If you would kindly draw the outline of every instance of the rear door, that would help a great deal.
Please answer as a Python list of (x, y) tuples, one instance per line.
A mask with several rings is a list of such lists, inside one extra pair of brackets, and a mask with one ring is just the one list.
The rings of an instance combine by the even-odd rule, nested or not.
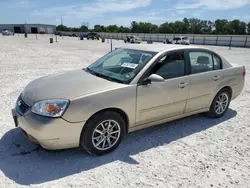
[(222, 85), (222, 80), (223, 76), (221, 59), (215, 54), (208, 50), (196, 49), (194, 50), (187, 50), (185, 56), (187, 62), (189, 66), (189, 75), (190, 82), (189, 91), (185, 113), (186, 113), (207, 108), (209, 108), (212, 100), (213, 100), (215, 94)]

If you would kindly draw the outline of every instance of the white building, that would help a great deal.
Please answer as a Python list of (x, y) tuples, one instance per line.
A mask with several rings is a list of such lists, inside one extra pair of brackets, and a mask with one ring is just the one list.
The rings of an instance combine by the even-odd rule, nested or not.
[(29, 33), (36, 34), (43, 33), (50, 34), (54, 34), (56, 30), (56, 26), (55, 25), (37, 24), (0, 24), (0, 32), (5, 29), (9, 30), (15, 33)]

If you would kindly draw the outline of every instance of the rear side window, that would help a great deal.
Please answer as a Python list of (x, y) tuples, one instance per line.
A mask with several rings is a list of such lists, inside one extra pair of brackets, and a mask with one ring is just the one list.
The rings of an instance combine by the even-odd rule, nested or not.
[(221, 59), (218, 55), (214, 54), (213, 53), (214, 66), (214, 70), (217, 70), (222, 69), (222, 64)]
[(203, 51), (195, 51), (193, 52), (189, 52), (189, 57), (191, 65), (191, 74), (193, 74), (210, 71), (222, 69), (222, 65), (220, 57), (215, 54), (209, 52)]
[(213, 70), (213, 59), (211, 54), (206, 52), (200, 52), (196, 51), (194, 52), (189, 52), (189, 56), (191, 65), (191, 73), (194, 74), (198, 73), (205, 72)]

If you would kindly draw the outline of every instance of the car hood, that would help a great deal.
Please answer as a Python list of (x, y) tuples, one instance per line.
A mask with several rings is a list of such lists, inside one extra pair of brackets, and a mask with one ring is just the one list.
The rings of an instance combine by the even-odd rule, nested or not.
[(112, 82), (98, 77), (84, 71), (85, 70), (79, 69), (81, 70), (75, 70), (67, 72), (55, 74), (36, 79), (27, 85), (22, 93), (22, 99), (30, 105), (33, 105), (35, 102), (46, 99), (73, 99), (78, 97), (103, 91), (117, 88), (126, 86), (119, 83)]

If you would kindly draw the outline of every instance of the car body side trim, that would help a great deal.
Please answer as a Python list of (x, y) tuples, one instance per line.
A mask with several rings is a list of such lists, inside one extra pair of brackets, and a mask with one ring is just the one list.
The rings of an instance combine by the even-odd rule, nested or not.
[(178, 101), (168, 104), (166, 104), (158, 106), (145, 109), (140, 110), (140, 113), (148, 112), (148, 111), (164, 108), (169, 106), (173, 106), (179, 103), (181, 103), (187, 100), (181, 100), (183, 101)]
[(175, 116), (167, 117), (168, 118), (163, 118), (159, 120), (146, 123), (143, 123), (129, 128), (129, 133), (132, 132), (146, 128), (157, 125), (163, 123), (167, 123), (167, 122), (175, 120), (186, 117), (196, 114), (209, 111), (209, 108), (205, 108), (197, 110), (194, 111), (179, 115)]

